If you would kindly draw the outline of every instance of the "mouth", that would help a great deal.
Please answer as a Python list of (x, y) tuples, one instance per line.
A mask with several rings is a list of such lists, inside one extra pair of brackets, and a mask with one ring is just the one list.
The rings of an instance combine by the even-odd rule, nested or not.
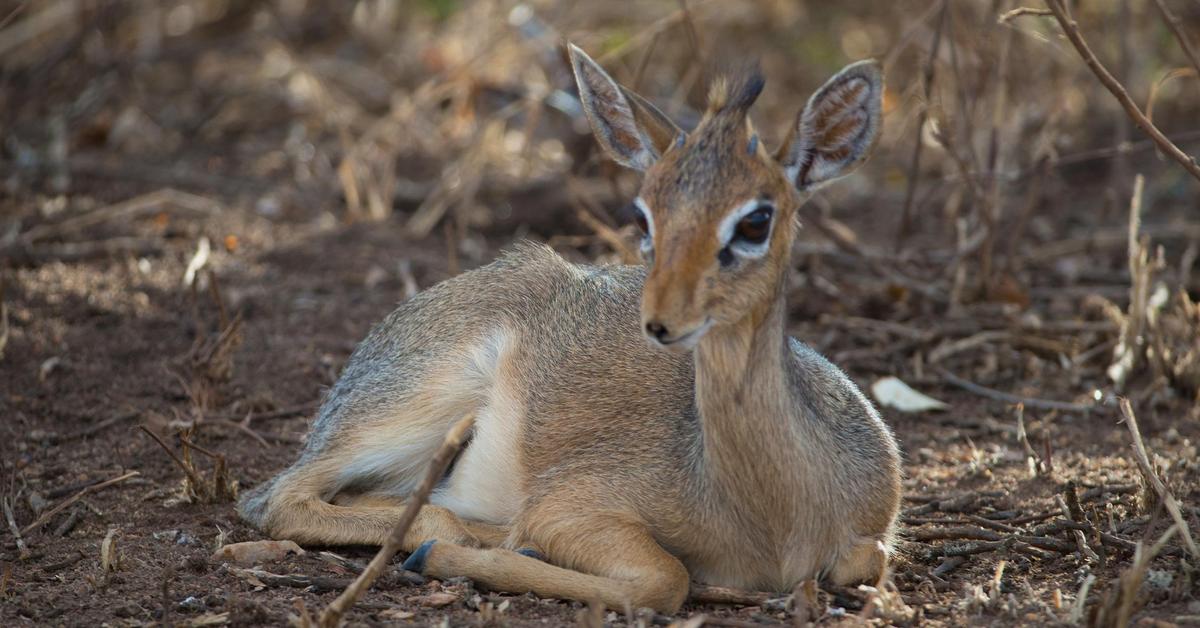
[(710, 316), (700, 325), (685, 333), (672, 338), (652, 339), (661, 346), (672, 349), (685, 350), (690, 350), (695, 348), (699, 341), (715, 322)]

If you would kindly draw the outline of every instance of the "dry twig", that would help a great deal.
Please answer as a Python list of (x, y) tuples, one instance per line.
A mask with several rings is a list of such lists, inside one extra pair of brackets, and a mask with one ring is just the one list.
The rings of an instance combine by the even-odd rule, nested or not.
[(1098, 60), (1080, 33), (1078, 25), (1070, 16), (1063, 0), (1046, 0), (1047, 5), (1067, 37), (1089, 68), (1120, 103), (1134, 123), (1152, 138), (1161, 150), (1183, 166), (1194, 177), (1200, 181), (1200, 168), (1195, 159), (1181, 150), (1154, 125), (1141, 111), (1125, 89)]
[(998, 23), (1005, 24), (1018, 17), (1027, 16), (1053, 16), (1052, 11), (1045, 9), (1040, 9), (1029, 7), (1019, 7), (1003, 13), (998, 19)]
[(54, 507), (46, 511), (34, 521), (21, 530), (22, 534), (27, 534), (43, 525), (60, 512), (81, 499), (87, 495), (140, 475), (138, 471), (132, 471), (102, 482), (85, 487), (77, 493)]
[(1094, 609), (1094, 614), (1089, 625), (1104, 627), (1121, 627), (1128, 626), (1146, 573), (1153, 558), (1159, 554), (1173, 535), (1180, 530), (1177, 525), (1172, 525), (1149, 550), (1145, 552), (1143, 545), (1139, 542), (1136, 548), (1133, 563), (1113, 584), (1100, 603)]
[(388, 539), (364, 570), (321, 614), (318, 620), (319, 625), (326, 628), (334, 628), (339, 625), (345, 612), (354, 605), (386, 569), (393, 556), (398, 552), (405, 536), (433, 489), (443, 476), (474, 424), (475, 418), (473, 413), (465, 416), (452, 426), (430, 464), (429, 469), (422, 483), (407, 499), (404, 511)]
[(771, 593), (745, 590), (709, 585), (693, 582), (690, 587), (688, 600), (698, 604), (717, 604), (755, 606), (761, 606), (769, 600), (780, 597)]
[(1121, 413), (1132, 436), (1135, 459), (1146, 481), (1153, 487), (1177, 526), (1179, 531), (1190, 554), (1196, 558), (1200, 558), (1200, 551), (1192, 537), (1187, 523), (1176, 500), (1153, 469), (1142, 438), (1132, 406), (1128, 398), (1120, 398), (1120, 405)]
[(2, 505), (5, 518), (9, 528), (13, 535), (18, 549), (20, 559), (25, 560), (29, 558), (31, 553), (23, 538), (20, 530), (17, 525), (9, 498), (5, 497), (2, 501)]
[(1197, 74), (1200, 75), (1200, 57), (1197, 53), (1185, 31), (1180, 18), (1171, 11), (1164, 0), (1154, 0), (1163, 17), (1179, 42), (1181, 47), (1192, 64)]
[(1094, 406), (1059, 401), (1020, 396), (985, 387), (956, 376), (944, 369), (937, 369), (942, 377), (949, 383), (980, 396), (1012, 404), (1022, 404), (1027, 407), (1045, 409), (1088, 413), (1092, 410)]
[(316, 593), (344, 589), (352, 582), (346, 578), (335, 578), (320, 576), (311, 576), (303, 574), (277, 574), (254, 568), (229, 567), (229, 571), (235, 575), (248, 580), (257, 581), (268, 586), (281, 586), (307, 589)]
[[(1081, 556), (1093, 563), (1100, 563), (1100, 557), (1088, 544), (1083, 530), (1076, 528), (1070, 530), (1071, 535)], [(1067, 504), (1061, 495), (1055, 495), (1055, 500), (1060, 509), (1065, 517), (1072, 518), (1072, 513)]]
[(948, 19), (949, 0), (942, 0), (937, 25), (934, 31), (932, 44), (923, 71), (922, 89), (924, 102), (918, 114), (913, 151), (907, 174), (905, 199), (902, 211), (900, 224), (895, 245), (897, 251), (901, 248), (911, 227), (912, 211), (921, 156), (924, 143), (922, 136), (932, 102), (932, 89), (935, 76), (936, 64), (945, 25)]

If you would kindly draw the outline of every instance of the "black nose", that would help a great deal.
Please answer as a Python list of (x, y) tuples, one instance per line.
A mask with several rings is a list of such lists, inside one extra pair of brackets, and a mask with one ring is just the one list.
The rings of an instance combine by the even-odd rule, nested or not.
[(669, 332), (665, 326), (656, 321), (651, 321), (646, 323), (646, 332), (661, 342), (667, 337)]

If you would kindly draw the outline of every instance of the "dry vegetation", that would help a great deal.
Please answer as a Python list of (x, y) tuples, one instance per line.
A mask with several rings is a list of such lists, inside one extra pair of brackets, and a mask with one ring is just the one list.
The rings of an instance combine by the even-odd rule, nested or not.
[(794, 255), (791, 331), (832, 358), (865, 387), (891, 376), (945, 404), (940, 411), (884, 410), (907, 452), (903, 545), (889, 577), (875, 586), (830, 591), (809, 582), (784, 595), (698, 588), (681, 617), (611, 613), (574, 603), (479, 591), (468, 581), (433, 582), (392, 570), (345, 615), (356, 624), (544, 625), (850, 623), (1158, 625), (1200, 623), (1200, 306), (1200, 186), (1187, 155), (1200, 151), (1200, 4), (1193, 0), (970, 1), (651, 1), (600, 3), (427, 0), (403, 2), (11, 0), (0, 4), (0, 493), (0, 625), (275, 625), (317, 616), (364, 568), (370, 548), (261, 557), (252, 568), (209, 558), (218, 545), (260, 538), (234, 517), (229, 501), (238, 488), (264, 480), (292, 458), (319, 397), (369, 326), (412, 292), (488, 260), (515, 238), (537, 238), (576, 260), (635, 262), (634, 229), (622, 212), (638, 181), (599, 156), (580, 114), (559, 42), (568, 37), (687, 126), (713, 69), (757, 56), (770, 82), (754, 116), (766, 139), (778, 139), (811, 90), (847, 61), (874, 55), (883, 61), (888, 82), (883, 140), (867, 167), (812, 199)]

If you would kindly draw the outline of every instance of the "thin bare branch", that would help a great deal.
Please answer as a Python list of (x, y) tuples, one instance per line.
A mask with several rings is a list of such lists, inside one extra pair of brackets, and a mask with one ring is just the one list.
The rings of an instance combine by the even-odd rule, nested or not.
[(1016, 18), (1024, 16), (1052, 16), (1053, 14), (1049, 9), (1040, 9), (1029, 7), (1018, 7), (1002, 14), (998, 19), (999, 23), (1005, 24)]
[(1200, 558), (1200, 550), (1193, 539), (1186, 520), (1183, 516), (1178, 503), (1154, 470), (1147, 453), (1132, 406), (1128, 398), (1120, 398), (1120, 405), (1121, 413), (1132, 436), (1135, 458), (1145, 478), (1159, 496), (1168, 512), (1175, 522), (1189, 552), (1195, 557)]
[(1146, 117), (1134, 102), (1126, 90), (1099, 61), (1082, 36), (1077, 23), (1071, 18), (1062, 0), (1046, 0), (1047, 5), (1060, 25), (1065, 34), (1089, 68), (1120, 103), (1134, 123), (1152, 138), (1161, 150), (1175, 160), (1196, 179), (1200, 181), (1200, 166), (1193, 157), (1183, 152), (1152, 123)]
[(1025, 397), (988, 388), (961, 378), (943, 369), (938, 369), (940, 375), (949, 383), (975, 394), (1002, 402), (1016, 404), (1020, 403), (1026, 407), (1033, 408), (1080, 412), (1091, 412), (1093, 406), (1059, 401)]
[(942, 36), (948, 17), (948, 0), (942, 0), (937, 25), (934, 31), (933, 39), (923, 72), (923, 80), (922, 84), (924, 101), (917, 118), (915, 142), (907, 176), (905, 200), (895, 246), (897, 251), (901, 248), (911, 228), (912, 210), (923, 145), (922, 133), (927, 120), (931, 101), (932, 87), (934, 83), (937, 57), (941, 44)]
[(107, 487), (140, 475), (138, 471), (132, 471), (100, 483), (85, 487), (77, 493), (54, 507), (46, 511), (34, 521), (21, 530), (22, 534), (27, 534), (43, 525), (60, 512), (89, 494), (97, 492)]
[(319, 616), (318, 625), (327, 628), (334, 628), (340, 625), (342, 616), (357, 602), (387, 568), (390, 561), (399, 550), (406, 534), (432, 491), (443, 476), (474, 424), (475, 417), (473, 413), (465, 416), (452, 426), (430, 464), (426, 476), (419, 487), (408, 497), (404, 510), (386, 542), (365, 569)]
[(1193, 46), (1183, 27), (1181, 19), (1171, 11), (1167, 5), (1165, 0), (1154, 0), (1163, 17), (1179, 42), (1182, 49), (1192, 64), (1198, 75), (1200, 75), (1200, 55)]

